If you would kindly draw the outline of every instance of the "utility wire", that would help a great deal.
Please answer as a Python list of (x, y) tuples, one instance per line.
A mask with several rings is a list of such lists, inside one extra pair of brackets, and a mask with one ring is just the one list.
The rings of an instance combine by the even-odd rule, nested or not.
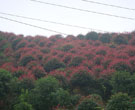
[(129, 10), (135, 11), (135, 9), (126, 7), (124, 7), (116, 5), (107, 4), (105, 3), (97, 2), (90, 0), (83, 0), (81, 1), (92, 3), (101, 5), (113, 7), (118, 8)]
[(46, 22), (50, 23), (55, 24), (66, 26), (79, 28), (84, 29), (88, 29), (97, 31), (106, 32), (108, 31), (104, 31), (102, 30), (96, 29), (85, 27), (74, 25), (62, 23), (58, 22), (45, 20), (41, 19), (28, 17), (24, 16), (16, 15), (17, 14), (12, 14), (0, 12), (0, 14), (11, 16), (16, 17), (27, 19), (38, 21), (42, 22)]
[(37, 28), (48, 31), (53, 32), (64, 35), (68, 35), (68, 34), (61, 32), (60, 32), (50, 29), (42, 27), (36, 25), (30, 24), (23, 22), (12, 19), (10, 19), (6, 17), (0, 16), (0, 18), (10, 21), (16, 22), (22, 24), (26, 25)]
[(114, 17), (126, 19), (133, 20), (135, 20), (135, 18), (132, 18), (121, 16), (110, 14), (99, 12), (88, 10), (78, 8), (66, 6), (65, 5), (61, 5), (52, 3), (46, 2), (35, 0), (31, 0), (31, 1), (40, 3), (54, 6), (65, 8), (76, 10), (84, 12), (88, 12), (96, 14), (104, 15)]

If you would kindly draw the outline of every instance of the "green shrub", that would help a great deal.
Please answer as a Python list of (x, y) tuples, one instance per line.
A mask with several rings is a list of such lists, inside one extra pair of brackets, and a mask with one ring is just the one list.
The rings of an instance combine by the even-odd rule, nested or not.
[(59, 49), (62, 51), (67, 52), (73, 48), (73, 46), (69, 44), (65, 45)]
[(10, 94), (10, 85), (12, 78), (11, 74), (7, 71), (3, 69), (0, 69), (0, 100), (1, 100), (7, 96), (8, 94), (9, 92)]
[(97, 65), (101, 65), (103, 58), (104, 57), (96, 57), (94, 61), (95, 64)]
[(32, 107), (32, 105), (27, 103), (28, 102), (21, 102), (19, 103), (14, 106), (14, 110), (34, 110)]
[(16, 49), (17, 44), (23, 39), (21, 38), (19, 38), (15, 40), (12, 42), (12, 48), (15, 49)]
[(110, 100), (108, 101), (106, 109), (109, 110), (130, 110), (130, 105), (131, 107), (130, 100), (130, 96), (129, 98), (128, 94), (122, 93), (118, 93), (114, 95), (113, 94)]
[(135, 96), (134, 92), (135, 94), (135, 76), (130, 74), (129, 72), (121, 71), (122, 72), (117, 72), (112, 76), (112, 80), (111, 80), (113, 88), (113, 92), (115, 93), (120, 92), (127, 93), (132, 96)]
[(18, 46), (17, 44), (17, 49), (19, 49), (25, 47), (26, 43), (27, 42), (24, 42), (20, 43)]
[(42, 49), (41, 52), (45, 54), (46, 54), (50, 53), (50, 49), (46, 48), (47, 49)]
[(91, 75), (86, 71), (79, 71), (79, 72), (74, 74), (71, 78), (70, 82), (71, 86), (74, 90), (77, 89), (78, 89), (78, 91), (82, 94), (87, 95), (93, 92), (95, 83), (95, 81)]
[(77, 35), (77, 38), (81, 39), (79, 40), (85, 39), (85, 36), (81, 34)]
[(130, 57), (131, 57), (135, 56), (135, 50), (128, 50), (128, 52), (127, 52)]
[(45, 46), (45, 42), (40, 42), (39, 45), (40, 47), (44, 47)]
[(69, 85), (69, 83), (67, 79), (65, 79), (67, 78), (62, 75), (56, 75), (54, 76), (59, 82), (60, 86), (64, 89), (68, 89)]
[(82, 63), (83, 59), (82, 57), (77, 56), (75, 57), (74, 57), (69, 65), (70, 66), (78, 66)]
[(85, 99), (78, 105), (77, 110), (102, 110), (102, 108), (94, 101), (90, 98), (87, 98)]
[(56, 92), (52, 92), (51, 95), (52, 99), (51, 100), (55, 102), (53, 103), (56, 103), (57, 106), (59, 104), (60, 107), (64, 107), (62, 106), (67, 107), (71, 106), (71, 97), (68, 91), (66, 90), (64, 90), (60, 88), (60, 90), (59, 88)]
[(102, 98), (105, 102), (109, 99), (112, 94), (112, 89), (113, 89), (111, 81), (112, 76), (110, 75), (104, 75), (100, 77), (97, 81), (97, 83), (100, 85), (96, 87), (98, 88), (96, 89), (99, 89), (99, 92), (98, 93)]
[(125, 63), (127, 62), (119, 62), (115, 64), (114, 63), (113, 68), (117, 71), (125, 71), (130, 72), (131, 70), (130, 66), (127, 64)]
[(94, 54), (91, 53), (89, 54), (84, 55), (86, 56), (88, 60), (90, 60), (94, 58)]
[(29, 62), (34, 60), (36, 59), (32, 56), (25, 56), (21, 59), (20, 63), (22, 66), (26, 66)]
[(95, 40), (93, 41), (98, 40), (98, 34), (95, 32), (90, 32), (86, 34), (85, 38), (88, 40)]
[(102, 97), (100, 95), (96, 94), (91, 94), (90, 96), (91, 100), (95, 101), (98, 105), (99, 105), (103, 104), (102, 99)]
[(55, 58), (54, 58), (50, 60), (44, 65), (44, 68), (47, 73), (48, 72), (52, 71), (56, 69), (63, 68), (65, 68), (65, 64), (62, 62), (61, 62)]
[(11, 98), (14, 98), (10, 95), (12, 94), (11, 89), (12, 89), (11, 84), (11, 83), (13, 79), (13, 78), (9, 72), (3, 69), (0, 69), (0, 102), (2, 102), (2, 104), (0, 104), (0, 110), (8, 110), (8, 109), (10, 105), (10, 100), (12, 100), (8, 98), (10, 97)]
[(102, 43), (110, 43), (111, 39), (111, 35), (107, 33), (103, 34), (102, 35), (99, 39)]
[(114, 39), (114, 43), (119, 44), (128, 44), (128, 42), (126, 38), (120, 35), (116, 36)]
[[(57, 79), (51, 76), (47, 76), (49, 77), (39, 79), (37, 80), (36, 85), (34, 89), (30, 94), (29, 98), (30, 102), (35, 109), (36, 110), (52, 110), (52, 107), (54, 107), (57, 105), (56, 101), (57, 103), (57, 98), (54, 98), (52, 94), (55, 93), (56, 93), (56, 92), (59, 88), (59, 84), (58, 80), (55, 80)], [(61, 99), (61, 96), (60, 97)]]
[(15, 72), (14, 71), (13, 76), (18, 78), (24, 74), (26, 74), (24, 71), (20, 70)]
[(25, 90), (30, 90), (34, 88), (35, 87), (35, 83), (33, 79), (27, 78), (23, 78), (25, 79), (19, 80), (17, 87), (18, 86), (19, 91), (20, 93), (22, 89)]
[(104, 50), (100, 50), (95, 53), (98, 55), (104, 55), (105, 56), (106, 55), (106, 51)]
[(63, 61), (63, 62), (67, 64), (68, 63), (71, 61), (72, 57), (73, 56), (69, 55), (65, 57)]
[(74, 108), (79, 102), (81, 98), (81, 95), (77, 94), (73, 95), (71, 97), (71, 103)]
[(22, 93), (21, 94), (18, 98), (18, 103), (15, 104), (13, 108), (15, 108), (12, 110), (34, 110), (32, 106), (32, 105), (27, 102), (29, 93), (28, 93), (27, 89), (25, 92), (22, 88)]

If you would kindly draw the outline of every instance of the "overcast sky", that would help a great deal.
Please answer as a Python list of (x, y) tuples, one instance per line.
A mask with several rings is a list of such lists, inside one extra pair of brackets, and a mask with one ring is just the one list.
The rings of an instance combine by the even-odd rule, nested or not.
[[(57, 7), (49, 5), (39, 3), (28, 0), (0, 0), (0, 12), (10, 13), (11, 14), (15, 14), (23, 16), (36, 18), (50, 21), (59, 22), (67, 24), (75, 25), (92, 28), (111, 32), (130, 32), (134, 30), (135, 30), (135, 20), (131, 20), (118, 18), (102, 15), (95, 14), (86, 12), (83, 12), (75, 10)], [(81, 0), (39, 0), (41, 1), (59, 4), (62, 5), (78, 8), (94, 11), (99, 12), (111, 14), (121, 16), (132, 18), (135, 18), (135, 9), (134, 11), (130, 10), (121, 9), (113, 7), (106, 6), (85, 2)], [(16, 34), (33, 35), (41, 35), (48, 36), (53, 35), (58, 33), (56, 33), (47, 31), (17, 23), (10, 21), (5, 20), (0, 18), (0, 31), (13, 32)], [(64, 26), (53, 24), (42, 22), (29, 20), (21, 18), (13, 17), (5, 15), (0, 14), (0, 16), (6, 17), (12, 19), (23, 22), (35, 25), (53, 30), (61, 32), (68, 34), (76, 35), (81, 34), (85, 34), (92, 30), (86, 29), (82, 29)], [(125, 7), (134, 8), (135, 8), (135, 0), (92, 0), (98, 2), (102, 2), (108, 4), (116, 5)]]

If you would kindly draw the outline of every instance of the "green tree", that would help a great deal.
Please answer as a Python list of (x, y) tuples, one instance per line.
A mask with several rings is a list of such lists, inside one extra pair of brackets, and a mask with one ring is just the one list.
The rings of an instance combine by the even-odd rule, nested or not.
[(90, 32), (86, 34), (85, 38), (88, 40), (95, 40), (93, 41), (98, 40), (98, 34), (95, 32)]
[(65, 57), (63, 61), (66, 65), (67, 64), (71, 61), (72, 57), (73, 56), (69, 55)]
[(104, 55), (104, 57), (107, 53), (106, 50), (99, 50), (95, 53), (98, 55)]
[(34, 89), (35, 85), (35, 81), (33, 79), (29, 78), (24, 78), (21, 80), (17, 80), (16, 84), (17, 82), (16, 87), (16, 93), (17, 91), (20, 95), (22, 89), (30, 91), (30, 90)]
[(99, 39), (102, 43), (110, 43), (111, 39), (111, 35), (107, 33), (103, 34), (102, 35)]
[(83, 59), (82, 57), (77, 56), (75, 57), (74, 57), (69, 65), (70, 66), (78, 66), (82, 63)]
[(113, 88), (113, 92), (115, 93), (119, 92), (128, 93), (130, 95), (134, 96), (135, 90), (135, 76), (130, 74), (131, 73), (127, 72), (121, 71), (122, 72), (117, 72), (113, 75), (111, 80)]
[(74, 108), (79, 102), (82, 96), (79, 94), (74, 94), (76, 95), (72, 95), (71, 98), (71, 103)]
[(89, 98), (86, 98), (78, 105), (77, 110), (102, 110), (102, 109), (95, 101), (88, 97)]
[(54, 76), (59, 82), (60, 86), (64, 89), (68, 89), (69, 87), (69, 81), (66, 79), (67, 78), (62, 75), (56, 75)]
[(90, 96), (91, 100), (95, 101), (98, 105), (102, 106), (103, 104), (102, 97), (100, 95), (96, 94), (91, 94)]
[(57, 91), (59, 87), (58, 79), (57, 81), (56, 78), (55, 78), (51, 76), (47, 76), (49, 77), (39, 79), (37, 80), (35, 88), (30, 94), (30, 102), (36, 110), (46, 110), (44, 109), (49, 110), (53, 109), (51, 108), (55, 106), (56, 106), (56, 102), (55, 104), (53, 99), (52, 101), (52, 97), (51, 94)]
[(9, 72), (3, 69), (0, 69), (0, 101), (1, 105), (0, 103), (0, 109), (3, 110), (8, 109), (9, 105), (8, 103), (10, 102), (11, 95), (10, 97), (11, 91), (11, 83), (13, 79), (13, 78)]
[(20, 63), (22, 66), (26, 66), (29, 62), (34, 60), (36, 59), (32, 56), (25, 56), (21, 59)]
[(65, 66), (66, 65), (62, 62), (61, 62), (55, 58), (54, 58), (50, 60), (44, 65), (44, 68), (47, 73), (48, 72), (52, 71), (59, 68), (64, 68)]
[(131, 69), (129, 65), (127, 64), (125, 63), (127, 62), (119, 62), (115, 64), (114, 63), (113, 68), (117, 71), (124, 71), (131, 72)]
[(81, 40), (86, 38), (85, 37), (83, 34), (79, 34), (78, 36), (77, 34), (77, 38)]
[(119, 44), (117, 45), (124, 44), (128, 44), (128, 40), (123, 36), (119, 35), (114, 38), (114, 43)]
[(16, 49), (17, 44), (23, 39), (21, 38), (17, 38), (19, 39), (15, 39), (12, 43), (12, 48), (15, 49)]
[(124, 93), (118, 93), (114, 95), (113, 94), (110, 100), (108, 102), (106, 108), (108, 110), (130, 110), (131, 103), (130, 102), (130, 96), (129, 98), (128, 94)]
[(17, 50), (21, 48), (24, 48), (26, 46), (26, 42), (24, 42), (20, 43), (19, 45), (17, 45), (16, 49), (17, 47)]
[(95, 81), (93, 78), (87, 71), (82, 70), (74, 74), (71, 78), (70, 83), (73, 90), (77, 90), (81, 93), (85, 95), (87, 95), (93, 92), (94, 91)]
[(22, 90), (22, 94), (18, 97), (18, 101), (19, 100), (17, 104), (15, 104), (13, 108), (15, 109), (13, 110), (34, 110), (32, 106), (32, 105), (27, 102), (29, 93), (28, 93), (27, 89), (26, 91)]
[(0, 69), (0, 100), (6, 99), (5, 98), (10, 92), (10, 83), (12, 79), (12, 78), (11, 74), (7, 71), (3, 69)]
[(14, 110), (33, 110), (32, 105), (27, 103), (28, 102), (21, 102), (19, 103), (14, 106)]
[(66, 107), (70, 107), (71, 105), (71, 97), (68, 91), (66, 90), (64, 90), (60, 88), (60, 90), (59, 88), (56, 92), (52, 92), (51, 94), (52, 98), (52, 102), (53, 100), (55, 104), (56, 102), (56, 105), (59, 105), (59, 107), (64, 107), (62, 106)]
[(59, 49), (62, 51), (67, 52), (73, 48), (73, 45), (68, 44), (66, 45), (65, 45)]
[(99, 93), (102, 98), (105, 102), (109, 99), (112, 94), (112, 89), (113, 89), (111, 81), (112, 76), (110, 75), (103, 75), (103, 76), (98, 79), (97, 78), (97, 83), (100, 85), (96, 87), (98, 88), (96, 89), (99, 89)]

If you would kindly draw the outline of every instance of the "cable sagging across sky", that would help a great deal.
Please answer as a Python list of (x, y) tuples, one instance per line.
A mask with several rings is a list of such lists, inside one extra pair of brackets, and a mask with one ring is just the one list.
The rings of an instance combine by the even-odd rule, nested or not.
[(101, 5), (113, 7), (118, 8), (129, 10), (135, 11), (135, 9), (126, 7), (124, 7), (116, 5), (107, 4), (105, 3), (97, 2), (90, 0), (83, 0), (81, 1), (92, 3)]
[(35, 25), (23, 22), (12, 19), (6, 17), (0, 16), (1, 19), (5, 19), (6, 20), (15, 22), (26, 25), (37, 28), (48, 31), (52, 32), (63, 35), (70, 35), (62, 32), (59, 32), (54, 30), (42, 27)]
[(45, 20), (36, 18), (28, 17), (15, 14), (6, 13), (2, 12), (0, 12), (0, 14), (11, 16), (16, 17), (27, 19), (33, 20), (37, 21), (50, 23), (55, 24), (61, 25), (65, 26), (78, 28), (90, 30), (103, 32), (107, 32), (108, 31), (104, 31), (99, 29), (95, 29), (87, 27), (80, 26), (68, 24), (58, 22)]
[(135, 18), (133, 18), (121, 16), (110, 14), (99, 12), (89, 10), (83, 9), (72, 7), (67, 6), (63, 5), (61, 5), (53, 3), (45, 2), (36, 0), (32, 0), (30, 1), (41, 3), (43, 4), (55, 6), (65, 8), (71, 9), (79, 11), (92, 13), (97, 14), (109, 16), (114, 17), (125, 19), (131, 20), (135, 20)]

